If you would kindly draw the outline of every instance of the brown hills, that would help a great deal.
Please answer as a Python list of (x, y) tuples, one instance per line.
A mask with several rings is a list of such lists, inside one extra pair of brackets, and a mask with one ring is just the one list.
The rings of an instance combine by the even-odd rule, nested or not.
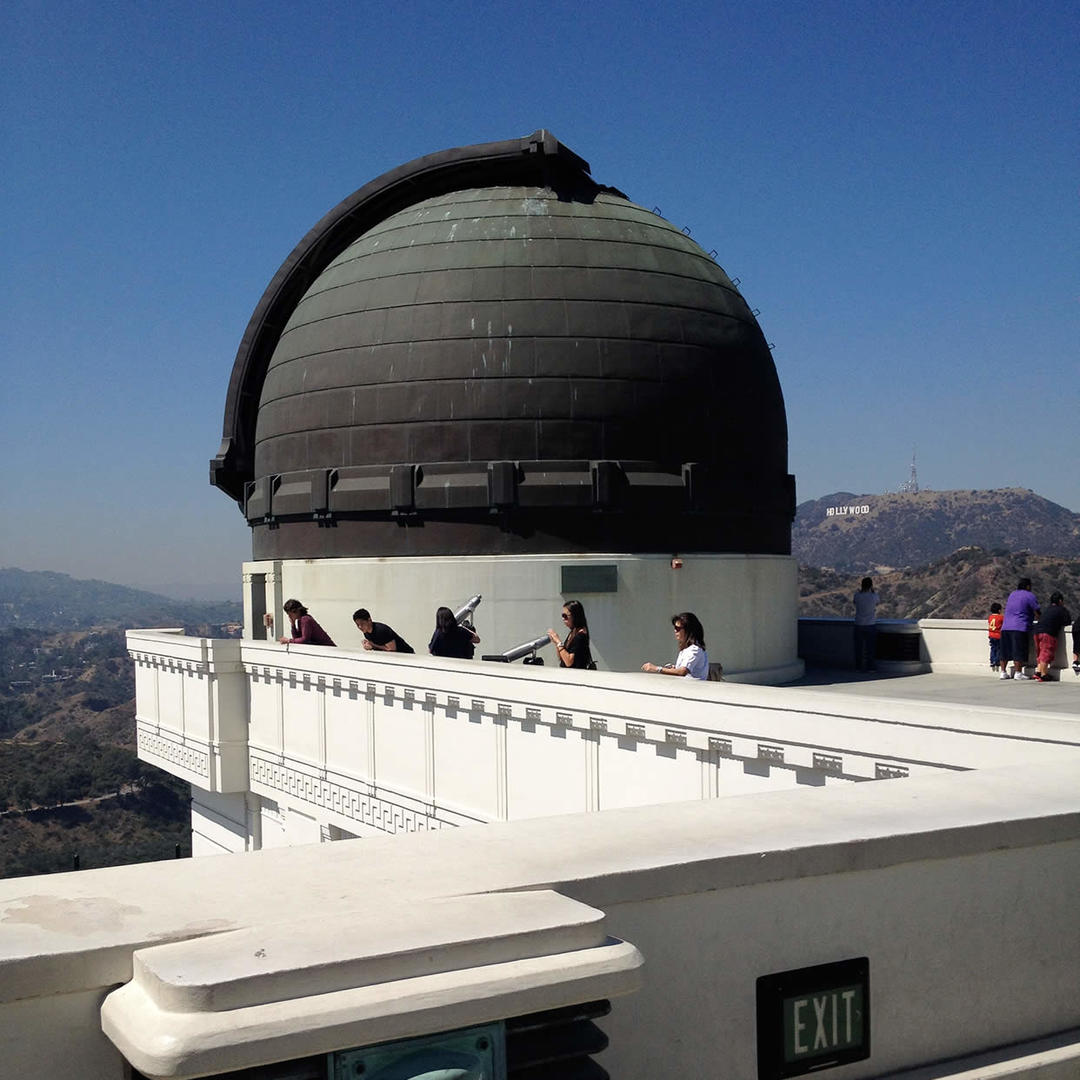
[(859, 573), (923, 566), (963, 548), (978, 547), (996, 555), (1025, 551), (1037, 555), (1071, 559), (1080, 558), (1080, 515), (1025, 489), (930, 491), (877, 495), (856, 495), (843, 491), (798, 505), (792, 532), (792, 553), (801, 564)]
[(134, 752), (135, 730), (134, 667), (126, 649), (124, 626), (185, 626), (190, 632), (221, 637), (235, 632), (242, 608), (234, 602), (203, 603), (181, 602), (103, 582), (77, 580), (63, 574), (0, 569), (0, 608), (5, 624), (0, 631), (0, 877), (71, 870), (76, 863), (83, 868), (190, 854), (190, 792), (185, 783), (138, 760)]
[[(877, 613), (880, 618), (986, 618), (991, 601), (1003, 602), (1021, 576), (1031, 577), (1036, 595), (1044, 601), (1053, 590), (1060, 590), (1073, 616), (1080, 614), (1080, 558), (1065, 559), (1029, 554), (992, 554), (978, 547), (966, 547), (919, 568), (871, 573), (880, 598)], [(800, 565), (800, 614), (806, 616), (851, 616), (852, 596), (866, 570), (844, 571)]]

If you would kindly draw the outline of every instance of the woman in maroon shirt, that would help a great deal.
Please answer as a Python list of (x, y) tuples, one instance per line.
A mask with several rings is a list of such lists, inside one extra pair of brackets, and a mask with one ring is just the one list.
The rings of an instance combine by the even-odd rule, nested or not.
[(278, 638), (280, 644), (304, 644), (324, 646), (335, 646), (334, 642), (300, 602), (294, 599), (289, 599), (284, 606), (284, 611), (290, 620), (292, 636)]

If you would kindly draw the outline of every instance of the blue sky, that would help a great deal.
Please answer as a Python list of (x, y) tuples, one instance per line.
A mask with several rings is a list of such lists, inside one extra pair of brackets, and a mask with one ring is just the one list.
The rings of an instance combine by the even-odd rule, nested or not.
[(227, 383), (239, 338), (267, 282), (300, 237), (336, 202), (389, 168), (440, 148), (514, 137), (544, 126), (591, 163), (593, 175), (684, 227), (736, 277), (771, 342), (788, 408), (791, 461), (800, 501), (842, 489), (865, 494), (899, 486), (916, 445), (921, 484), (937, 489), (1024, 486), (1080, 512), (1080, 286), (1078, 282), (1078, 131), (1080, 13), (1068, 2), (856, 2), (550, 3), (205, 3), (7, 0), (0, 13), (0, 230), (3, 498), (0, 564), (131, 583), (237, 581), (251, 538), (234, 503), (208, 484), (208, 461), (218, 449)]

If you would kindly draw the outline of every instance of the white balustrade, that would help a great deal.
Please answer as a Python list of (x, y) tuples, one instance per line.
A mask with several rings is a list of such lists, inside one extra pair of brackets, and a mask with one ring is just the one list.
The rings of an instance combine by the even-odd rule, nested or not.
[(247, 790), (247, 703), (246, 680), (240, 657), (239, 640), (184, 637), (181, 630), (128, 631), (128, 649), (135, 662), (137, 745), (140, 758), (211, 792), (238, 792)]
[(639, 673), (575, 672), (560, 669), (245, 641), (213, 641), (138, 631), (128, 637), (138, 666), (139, 755), (211, 792), (250, 792), (349, 833), (393, 832), (729, 796), (769, 789), (905, 777), (923, 772), (1000, 766), (1078, 744), (1076, 725), (1033, 719), (1022, 734), (988, 712), (976, 720), (937, 703), (833, 700), (817, 691), (666, 679)]

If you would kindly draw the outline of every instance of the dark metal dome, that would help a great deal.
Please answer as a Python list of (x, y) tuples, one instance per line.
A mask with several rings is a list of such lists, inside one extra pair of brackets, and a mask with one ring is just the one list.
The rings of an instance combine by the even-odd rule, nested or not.
[(368, 185), (331, 212), (288, 259), (257, 308), (233, 368), (221, 454), (211, 463), (212, 480), (239, 501), (254, 531), (255, 557), (568, 551), (722, 551), (788, 553), (794, 504), (782, 394), (768, 348), (753, 315), (725, 272), (689, 238), (665, 220), (590, 179), (587, 165), (542, 131), (527, 139), (447, 151), (404, 166)]

